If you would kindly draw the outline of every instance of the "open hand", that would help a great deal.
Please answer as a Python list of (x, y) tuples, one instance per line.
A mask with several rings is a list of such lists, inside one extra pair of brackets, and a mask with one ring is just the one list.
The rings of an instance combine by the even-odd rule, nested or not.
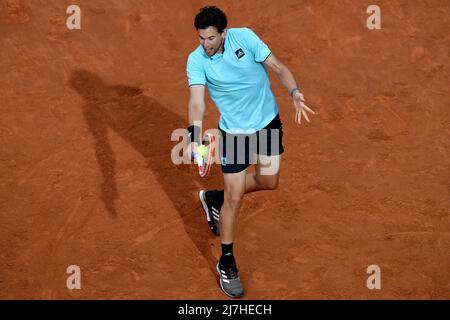
[(314, 114), (315, 114), (315, 112), (307, 106), (306, 106), (304, 97), (302, 93), (298, 90), (294, 92), (293, 97), (293, 101), (296, 111), (295, 118), (295, 122), (299, 124), (301, 124), (301, 120), (302, 116), (309, 122), (310, 122), (307, 112)]

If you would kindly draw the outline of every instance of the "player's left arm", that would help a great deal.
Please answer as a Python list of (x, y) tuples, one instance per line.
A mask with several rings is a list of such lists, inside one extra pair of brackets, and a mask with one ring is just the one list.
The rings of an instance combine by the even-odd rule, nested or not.
[(272, 70), (276, 73), (284, 87), (288, 89), (292, 97), (294, 106), (296, 110), (295, 121), (301, 125), (302, 114), (309, 123), (310, 121), (308, 117), (307, 112), (314, 114), (315, 112), (306, 105), (304, 96), (298, 88), (297, 83), (292, 73), (287, 66), (277, 59), (273, 53), (270, 54), (265, 61), (265, 64)]

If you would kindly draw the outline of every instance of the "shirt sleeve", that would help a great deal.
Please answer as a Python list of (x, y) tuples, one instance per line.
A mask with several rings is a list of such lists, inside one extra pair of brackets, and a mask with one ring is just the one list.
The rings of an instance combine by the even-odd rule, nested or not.
[(187, 68), (186, 66), (187, 71), (188, 85), (190, 86), (198, 84), (199, 85), (205, 85), (206, 83), (206, 78), (203, 66), (201, 62), (198, 58), (193, 52), (189, 56), (187, 63)]
[(246, 45), (253, 55), (256, 62), (261, 62), (265, 61), (270, 54), (271, 52), (268, 46), (249, 28), (243, 28), (243, 31)]

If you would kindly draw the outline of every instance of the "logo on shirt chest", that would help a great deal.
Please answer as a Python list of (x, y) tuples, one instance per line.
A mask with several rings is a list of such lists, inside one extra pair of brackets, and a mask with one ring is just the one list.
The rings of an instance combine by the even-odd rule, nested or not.
[(238, 59), (240, 59), (245, 56), (245, 55), (244, 51), (240, 48), (239, 49), (235, 51), (235, 53)]

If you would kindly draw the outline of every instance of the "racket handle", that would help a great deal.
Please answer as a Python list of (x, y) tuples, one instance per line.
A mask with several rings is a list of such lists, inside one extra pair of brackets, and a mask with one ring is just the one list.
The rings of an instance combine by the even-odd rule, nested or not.
[(203, 157), (198, 154), (193, 152), (192, 155), (192, 157), (196, 160), (198, 165), (200, 166), (204, 166), (203, 165), (204, 160)]

